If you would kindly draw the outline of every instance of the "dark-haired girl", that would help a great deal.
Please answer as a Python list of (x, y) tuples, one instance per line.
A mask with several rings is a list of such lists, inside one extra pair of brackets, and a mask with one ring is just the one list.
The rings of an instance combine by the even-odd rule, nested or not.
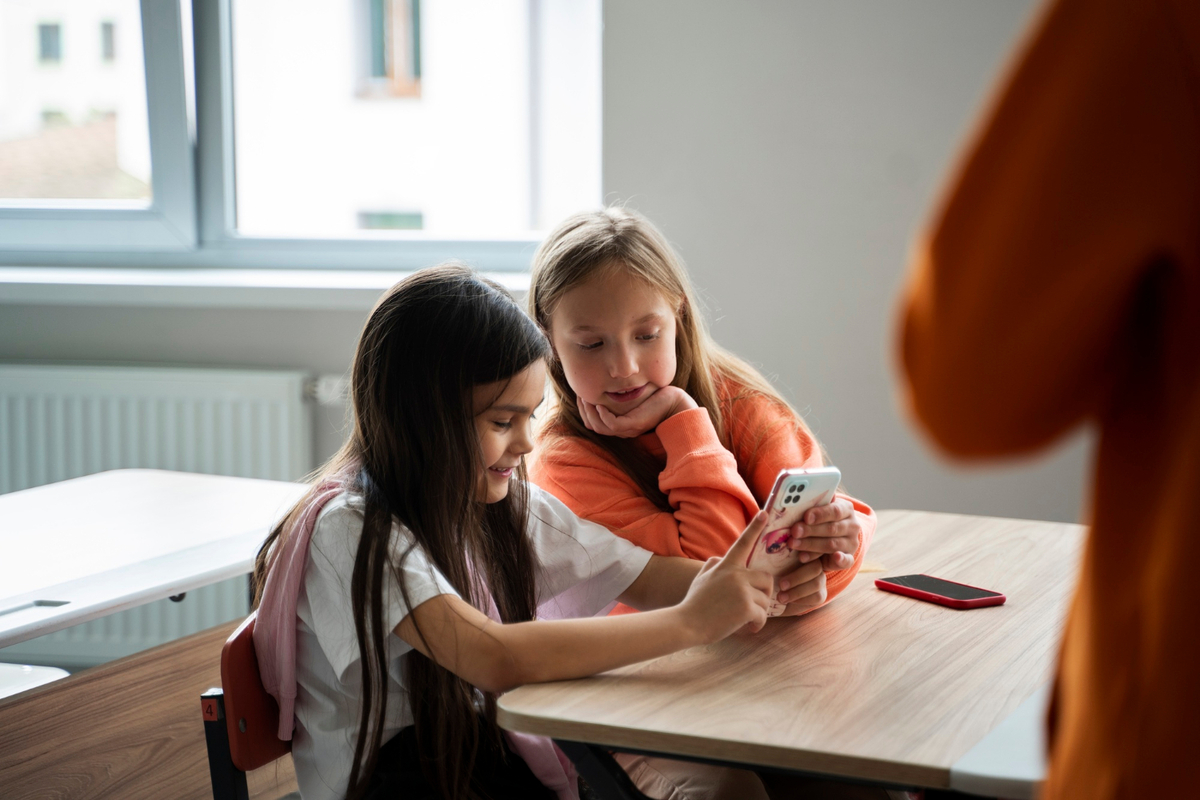
[[(549, 344), (505, 290), (462, 267), (448, 265), (418, 272), (387, 292), (372, 312), (361, 335), (352, 370), (353, 431), (347, 443), (322, 471), (308, 494), (269, 535), (254, 569), (261, 603), (254, 637), (265, 687), (280, 701), (280, 738), (292, 738), (297, 777), (303, 798), (573, 798), (578, 792), (572, 766), (548, 740), (502, 733), (495, 724), (495, 696), (524, 683), (580, 677), (720, 639), (745, 626), (757, 631), (765, 622), (770, 576), (741, 567), (764, 521), (756, 519), (724, 558), (707, 563), (652, 555), (597, 525), (579, 520), (556, 499), (525, 482), (523, 458), (532, 448), (531, 422), (543, 396)], [(618, 617), (593, 617), (619, 601), (650, 612)]]

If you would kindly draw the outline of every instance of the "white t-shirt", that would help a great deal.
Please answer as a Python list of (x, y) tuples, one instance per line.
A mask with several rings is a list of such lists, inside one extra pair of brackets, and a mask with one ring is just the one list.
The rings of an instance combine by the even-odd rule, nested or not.
[[(305, 800), (331, 800), (345, 796), (356, 740), (361, 688), (361, 670), (350, 590), (354, 559), (363, 524), (363, 498), (345, 493), (329, 502), (319, 515), (311, 539), (304, 581), (298, 600), (296, 729), (292, 749), (300, 792)], [(588, 617), (610, 610), (618, 596), (639, 576), (652, 555), (596, 524), (581, 520), (553, 496), (530, 484), (528, 532), (537, 563), (535, 575), (539, 617)], [(404, 666), (411, 647), (391, 632), (386, 641), (389, 677), (384, 742), (413, 722), (406, 691)], [(404, 560), (402, 574), (413, 608), (440, 594), (459, 595), (418, 547)], [(385, 569), (385, 625), (391, 631), (410, 613), (391, 571)], [(413, 541), (408, 529), (395, 524), (392, 553), (397, 562)]]

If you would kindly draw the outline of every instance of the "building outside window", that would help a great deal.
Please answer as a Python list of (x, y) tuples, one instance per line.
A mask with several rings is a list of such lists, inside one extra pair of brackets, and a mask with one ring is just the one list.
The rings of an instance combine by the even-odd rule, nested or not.
[[(147, 202), (151, 200), (150, 152), (145, 78), (140, 42), (140, 5), (138, 0), (0, 0), (0, 208), (19, 208), (26, 199), (45, 207), (47, 201), (92, 201)], [(128, 43), (136, 49), (136, 58), (117, 60), (115, 34), (118, 27), (137, 33)]]
[[(571, 213), (599, 205), (599, 6), (595, 0), (365, 0), (339, 5), (320, 0), (232, 0), (234, 125), (236, 152), (236, 224), (243, 234), (262, 236), (347, 236), (362, 231), (419, 231), (443, 237), (535, 235)], [(321, 41), (321, 58), (310, 58), (311, 42)]]

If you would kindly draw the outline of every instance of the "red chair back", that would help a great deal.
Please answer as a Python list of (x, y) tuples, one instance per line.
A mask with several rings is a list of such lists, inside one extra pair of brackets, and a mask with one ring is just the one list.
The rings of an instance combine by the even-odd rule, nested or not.
[(277, 736), (279, 711), (276, 701), (262, 686), (253, 639), (256, 612), (250, 615), (228, 639), (222, 651), (221, 662), (221, 675), (231, 760), (240, 771), (247, 772), (276, 760), (291, 750), (291, 741), (280, 740)]

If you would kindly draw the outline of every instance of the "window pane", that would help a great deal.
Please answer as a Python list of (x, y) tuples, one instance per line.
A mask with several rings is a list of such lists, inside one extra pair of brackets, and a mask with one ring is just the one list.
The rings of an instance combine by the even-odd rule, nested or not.
[(243, 234), (279, 236), (347, 236), (365, 230), (420, 231), (450, 238), (526, 235), (556, 223), (564, 215), (600, 203), (599, 170), (600, 44), (599, 0), (265, 0), (233, 0), (237, 225)]
[(33, 199), (150, 199), (150, 152), (138, 0), (0, 0), (0, 198), (10, 200)]

